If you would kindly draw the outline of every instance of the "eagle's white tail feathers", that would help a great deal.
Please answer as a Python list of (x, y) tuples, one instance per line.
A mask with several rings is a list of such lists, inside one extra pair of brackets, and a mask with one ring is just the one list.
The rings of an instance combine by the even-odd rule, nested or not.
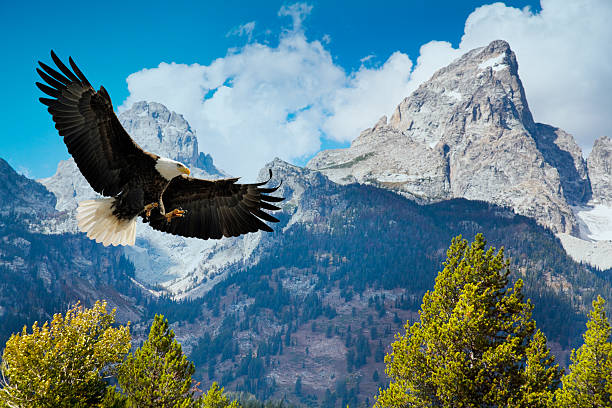
[(137, 216), (129, 220), (119, 220), (113, 213), (113, 206), (114, 198), (103, 198), (103, 199), (80, 201), (78, 207), (76, 216), (79, 228), (82, 232), (86, 233), (88, 237), (106, 246), (111, 245), (134, 245), (137, 220)]

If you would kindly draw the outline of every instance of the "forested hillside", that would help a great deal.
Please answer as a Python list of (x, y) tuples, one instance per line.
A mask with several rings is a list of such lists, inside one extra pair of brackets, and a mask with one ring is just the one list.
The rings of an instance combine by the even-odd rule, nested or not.
[[(372, 187), (356, 185), (340, 186), (323, 184), (316, 190), (303, 192), (300, 206), (319, 209), (313, 223), (294, 223), (283, 231), (282, 226), (289, 220), (286, 215), (257, 265), (234, 273), (199, 300), (186, 302), (182, 308), (170, 303), (159, 307), (172, 321), (190, 321), (176, 330), (179, 336), (198, 337), (189, 353), (205, 383), (218, 379), (230, 389), (249, 391), (264, 399), (293, 392), (306, 405), (317, 403), (329, 406), (342, 402), (362, 402), (386, 381), (382, 359), (392, 340), (408, 319), (414, 322), (424, 292), (432, 288), (452, 237), (460, 234), (469, 239), (482, 231), (492, 246), (504, 247), (511, 261), (512, 279), (522, 278), (525, 282), (525, 292), (535, 305), (534, 317), (547, 336), (562, 365), (568, 364), (568, 350), (581, 342), (587, 308), (596, 293), (610, 297), (610, 284), (596, 272), (574, 262), (566, 255), (555, 236), (532, 220), (491, 204), (458, 199), (427, 206), (420, 206), (391, 192)], [(194, 309), (200, 310), (202, 315), (194, 315)]]

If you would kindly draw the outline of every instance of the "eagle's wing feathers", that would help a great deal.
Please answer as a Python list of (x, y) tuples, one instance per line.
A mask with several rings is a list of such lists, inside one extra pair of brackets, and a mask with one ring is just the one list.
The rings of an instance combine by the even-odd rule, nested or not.
[(69, 61), (72, 71), (51, 50), (51, 57), (61, 73), (41, 62), (37, 71), (46, 84), (36, 82), (40, 90), (52, 98), (40, 98), (41, 102), (47, 106), (58, 130), (81, 172), (95, 191), (106, 196), (113, 196), (119, 193), (129, 177), (130, 167), (144, 159), (152, 163), (157, 157), (144, 151), (135, 143), (124, 129), (115, 115), (109, 95), (102, 86), (97, 93), (70, 57)]
[(165, 191), (162, 198), (166, 212), (179, 208), (186, 211), (183, 217), (174, 218), (168, 222), (156, 209), (151, 215), (149, 222), (154, 229), (187, 237), (195, 237), (203, 239), (218, 239), (223, 236), (230, 237), (260, 230), (272, 232), (271, 228), (261, 220), (278, 223), (278, 219), (261, 210), (263, 209), (272, 211), (281, 209), (269, 202), (282, 202), (283, 198), (266, 195), (275, 191), (279, 188), (260, 188), (265, 183), (247, 184), (236, 184), (237, 179), (227, 179), (211, 181), (184, 176), (180, 176), (173, 179)]

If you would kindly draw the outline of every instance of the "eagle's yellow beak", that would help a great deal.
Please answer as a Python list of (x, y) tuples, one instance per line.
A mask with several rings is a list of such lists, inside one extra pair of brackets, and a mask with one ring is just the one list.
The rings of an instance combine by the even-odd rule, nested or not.
[(187, 175), (190, 175), (190, 169), (186, 167), (183, 167), (179, 170), (183, 173)]

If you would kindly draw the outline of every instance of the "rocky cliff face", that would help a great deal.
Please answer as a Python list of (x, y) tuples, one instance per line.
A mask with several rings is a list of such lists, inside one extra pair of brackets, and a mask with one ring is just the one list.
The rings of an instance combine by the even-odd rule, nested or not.
[(612, 138), (605, 136), (596, 140), (592, 150), (588, 158), (588, 164), (589, 176), (592, 184), (593, 192), (593, 201), (595, 202), (612, 206)]
[(56, 203), (55, 196), (41, 185), (36, 183), (24, 176), (17, 174), (7, 162), (0, 158), (0, 215), (37, 213), (41, 214), (54, 212), (54, 207)]
[(167, 109), (164, 105), (154, 102), (141, 101), (136, 103), (129, 109), (119, 115), (119, 119), (125, 129), (144, 150), (179, 161), (187, 165), (203, 171), (201, 177), (214, 178), (226, 175), (213, 165), (211, 156), (198, 151), (198, 142), (196, 136), (183, 116)]
[(535, 123), (529, 110), (525, 93), (519, 77), (517, 59), (505, 41), (495, 41), (485, 47), (472, 50), (448, 66), (438, 71), (411, 95), (400, 103), (389, 120), (384, 116), (373, 128), (363, 131), (349, 148), (321, 152), (307, 164), (309, 168), (320, 170), (334, 181), (341, 183), (360, 182), (385, 187), (422, 202), (439, 201), (456, 197), (487, 201), (512, 208), (518, 213), (532, 217), (557, 232), (576, 232), (577, 224), (569, 204), (582, 203), (589, 197), (590, 191), (586, 167), (579, 148), (570, 135), (557, 128)]
[(576, 237), (565, 234), (558, 235), (566, 250), (574, 259), (594, 265), (602, 269), (612, 268), (612, 139), (605, 136), (595, 141), (593, 148), (588, 158), (588, 172), (591, 185), (591, 199), (585, 204), (573, 206), (573, 210), (578, 220), (579, 232)]

